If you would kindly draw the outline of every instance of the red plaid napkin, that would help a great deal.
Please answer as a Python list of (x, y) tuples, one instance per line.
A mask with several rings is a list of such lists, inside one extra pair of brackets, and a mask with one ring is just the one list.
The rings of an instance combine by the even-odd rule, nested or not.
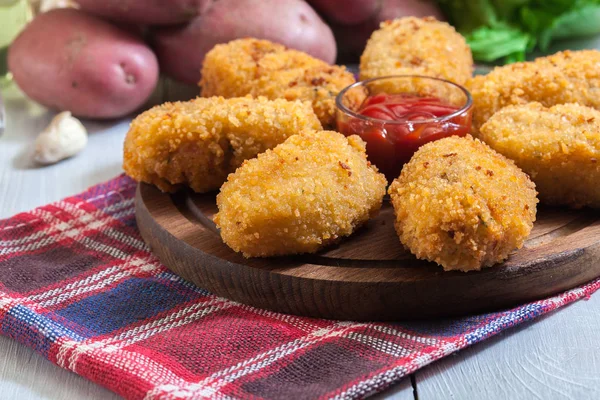
[(360, 323), (310, 319), (264, 311), (216, 297), (170, 273), (149, 251), (136, 229), (133, 202), (135, 183), (121, 176), (84, 193), (0, 222), (0, 333), (35, 349), (51, 361), (131, 399), (328, 398), (363, 398), (386, 388), (406, 375), (438, 359), (508, 328), (591, 294), (600, 287), (600, 279), (551, 298), (497, 313), (440, 321), (391, 323)]

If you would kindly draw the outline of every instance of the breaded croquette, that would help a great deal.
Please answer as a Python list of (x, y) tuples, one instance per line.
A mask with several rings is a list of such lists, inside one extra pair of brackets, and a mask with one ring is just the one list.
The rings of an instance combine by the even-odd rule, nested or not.
[(305, 53), (265, 40), (246, 38), (215, 46), (205, 57), (203, 64), (200, 84), (203, 97), (214, 96), (234, 97), (247, 95), (264, 96), (270, 99), (283, 98), (289, 100), (310, 101), (324, 128), (332, 128), (335, 124), (335, 98), (342, 89), (355, 82), (354, 76), (343, 67), (330, 65)]
[(471, 271), (487, 267), (504, 260), (513, 249), (520, 248), (531, 231), (536, 214), (537, 201), (535, 187), (527, 175), (518, 168), (512, 161), (497, 153), (480, 141), (468, 136), (446, 138), (426, 144), (419, 149), (404, 167), (399, 178), (388, 188), (396, 216), (395, 226), (401, 242), (418, 258), (434, 261), (447, 270)]
[(320, 129), (321, 125), (308, 102), (293, 102), (281, 99), (271, 101), (262, 97), (255, 99), (248, 97), (227, 99), (216, 97), (212, 98), (199, 98), (186, 102), (166, 103), (148, 110), (134, 119), (125, 139), (124, 150), (124, 168), (126, 173), (136, 180), (153, 184), (164, 191), (170, 192), (188, 184), (195, 192), (206, 192), (218, 189), (230, 173), (240, 166), (244, 160), (254, 157), (258, 154), (281, 143), (290, 136), (304, 129)]
[(471, 51), (465, 40), (451, 25), (439, 21), (432, 17), (422, 18), (407, 17), (389, 21), (382, 22), (379, 30), (374, 31), (368, 41), (360, 60), (360, 80), (393, 75), (420, 75), (431, 76), (448, 80), (462, 85), (472, 76), (473, 66), (473, 60)]
[(538, 58), (531, 62), (517, 63), (495, 68), (492, 72), (484, 76), (477, 76), (468, 81), (466, 86), (471, 92), (474, 101), (473, 132), (477, 134), (481, 126), (496, 112), (505, 106), (521, 104), (537, 101), (548, 107), (559, 104), (575, 103), (600, 109), (600, 50), (584, 50), (582, 51), (568, 51), (560, 52), (550, 56)]
[(588, 107), (575, 104), (557, 105), (547, 109), (541, 103), (530, 103), (526, 105), (507, 106), (496, 113), (481, 127), (480, 137), (492, 148), (512, 160), (529, 175), (536, 185), (541, 203), (553, 205), (566, 205), (577, 208), (584, 206), (600, 208), (600, 111)]
[(217, 197), (218, 212), (214, 219), (226, 244), (237, 252), (241, 252), (247, 257), (262, 257), (303, 253), (313, 253), (345, 236), (351, 235), (358, 227), (377, 214), (381, 206), (387, 183), (384, 176), (367, 161), (364, 142), (357, 136), (346, 137), (334, 131), (305, 131), (287, 139), (284, 143), (246, 162), (234, 173), (230, 175)]

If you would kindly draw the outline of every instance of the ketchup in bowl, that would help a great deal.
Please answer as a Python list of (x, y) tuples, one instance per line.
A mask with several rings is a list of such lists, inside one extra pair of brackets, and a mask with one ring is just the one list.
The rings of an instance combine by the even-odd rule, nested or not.
[[(337, 129), (347, 136), (357, 134), (367, 143), (367, 152), (369, 160), (377, 166), (390, 182), (398, 177), (404, 164), (409, 161), (416, 150), (425, 143), (453, 135), (464, 136), (471, 130), (471, 98), (467, 91), (458, 85), (439, 79), (427, 77), (402, 77), (381, 78), (357, 83), (349, 87), (375, 82), (380, 79), (419, 79), (431, 80), (437, 85), (452, 85), (459, 91), (452, 94), (453, 103), (430, 93), (418, 93), (413, 92), (368, 94), (364, 101), (354, 110), (347, 109), (338, 96)], [(431, 90), (432, 84), (418, 85), (435, 94), (449, 94), (448, 86), (442, 90)], [(339, 96), (348, 95), (345, 88)], [(460, 94), (465, 98), (463, 104)]]

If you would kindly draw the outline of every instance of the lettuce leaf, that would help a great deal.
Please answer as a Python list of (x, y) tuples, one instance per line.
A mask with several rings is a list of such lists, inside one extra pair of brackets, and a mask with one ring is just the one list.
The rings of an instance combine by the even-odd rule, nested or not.
[(474, 57), (477, 61), (490, 62), (496, 61), (511, 62), (525, 59), (526, 54), (532, 51), (536, 46), (544, 52), (553, 40), (587, 36), (600, 34), (600, 0), (437, 0), (448, 18), (466, 38), (473, 51)]
[(468, 33), (482, 26), (491, 26), (497, 24), (497, 16), (495, 8), (493, 4), (490, 0), (437, 0), (440, 6), (445, 14), (460, 31), (462, 33)]
[(502, 23), (498, 23), (492, 28), (485, 26), (478, 28), (466, 36), (467, 40), (473, 53), (474, 58), (480, 61), (491, 62), (501, 58), (509, 58), (511, 62), (524, 60), (526, 52), (533, 46), (530, 45), (536, 41), (532, 36), (514, 27)]
[(507, 21), (514, 17), (522, 6), (526, 6), (532, 2), (529, 0), (492, 0), (493, 5), (497, 16), (499, 20)]
[(549, 46), (552, 40), (557, 39), (565, 39), (569, 38), (591, 36), (600, 34), (600, 4), (588, 4), (580, 8), (569, 11), (554, 20), (551, 25), (540, 32), (539, 37), (539, 46), (542, 50), (546, 50)]

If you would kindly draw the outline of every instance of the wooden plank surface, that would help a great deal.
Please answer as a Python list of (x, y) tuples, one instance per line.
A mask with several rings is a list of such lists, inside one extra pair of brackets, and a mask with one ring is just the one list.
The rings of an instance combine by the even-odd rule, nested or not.
[(115, 400), (120, 397), (106, 389), (68, 371), (55, 366), (34, 351), (17, 343), (11, 339), (0, 336), (0, 399), (30, 400), (45, 399), (92, 399)]
[[(589, 301), (581, 301), (540, 320), (443, 360), (415, 374), (419, 400), (447, 398), (481, 398), (504, 400), (511, 398), (563, 398), (592, 399), (600, 397), (600, 296), (596, 295)], [(121, 172), (121, 146), (128, 124), (128, 119), (100, 124), (85, 122), (91, 132), (89, 146), (77, 157), (54, 166), (34, 169), (29, 161), (29, 150), (35, 137), (51, 118), (51, 114), (13, 94), (7, 93), (8, 119), (7, 133), (0, 137), (0, 219), (79, 192), (94, 184), (110, 179)], [(53, 365), (32, 351), (10, 339), (0, 337), (0, 399), (114, 399), (118, 397), (97, 385)], [(412, 384), (406, 379), (377, 398), (403, 400), (414, 398)]]
[(473, 346), (454, 356), (447, 357), (417, 373), (417, 387), (420, 400), (444, 398), (449, 399), (588, 399), (600, 399), (600, 317), (600, 295), (596, 294), (587, 301), (579, 301), (530, 323), (526, 323), (487, 341), (483, 344)]

